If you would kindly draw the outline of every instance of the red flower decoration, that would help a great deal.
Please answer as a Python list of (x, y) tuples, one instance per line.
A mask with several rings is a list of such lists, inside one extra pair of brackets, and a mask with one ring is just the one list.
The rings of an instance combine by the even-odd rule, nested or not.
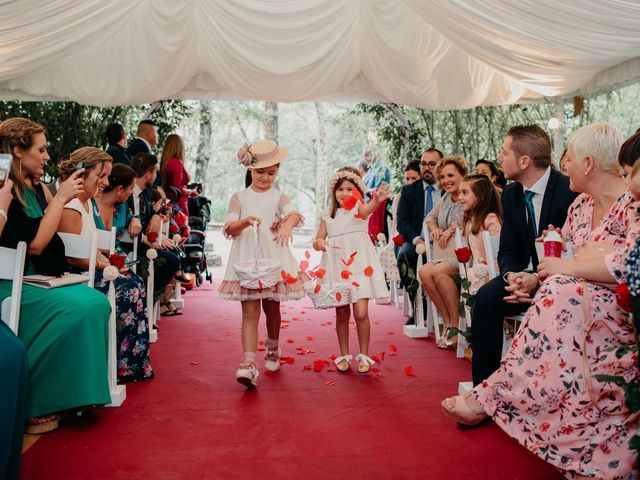
[(341, 273), (341, 278), (346, 279), (344, 280), (349, 279), (349, 278), (352, 274), (353, 273), (348, 270), (343, 270)]
[(178, 226), (174, 224), (170, 224), (170, 225), (169, 229), (170, 233), (174, 234), (178, 233)]
[(398, 234), (392, 238), (392, 240), (395, 246), (402, 247), (404, 243), (404, 240), (401, 234)]
[(146, 234), (148, 240), (153, 243), (153, 242), (157, 241), (158, 237), (158, 233), (156, 232), (150, 231), (152, 232), (148, 232), (147, 235)]
[(620, 284), (616, 286), (617, 300), (618, 306), (626, 312), (632, 313), (631, 299), (630, 290), (629, 292), (628, 284), (624, 283), (625, 284)]
[(373, 267), (369, 266), (367, 266), (364, 270), (364, 275), (368, 277), (372, 276), (374, 271)]
[(467, 263), (470, 259), (472, 255), (471, 249), (468, 247), (462, 247), (464, 248), (455, 249), (455, 254), (458, 261), (458, 262), (463, 263)]
[(326, 272), (327, 271), (322, 268), (318, 268), (315, 273), (316, 277), (321, 279), (325, 276)]
[(119, 269), (123, 267), (125, 264), (126, 255), (112, 254), (110, 257), (110, 264), (115, 267)]

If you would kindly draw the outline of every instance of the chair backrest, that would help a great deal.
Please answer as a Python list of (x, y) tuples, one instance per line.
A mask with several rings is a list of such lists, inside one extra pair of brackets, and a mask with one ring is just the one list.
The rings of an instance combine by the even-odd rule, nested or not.
[(114, 227), (110, 230), (97, 230), (97, 249), (107, 251), (111, 254), (115, 253), (116, 228)]
[(25, 242), (19, 242), (16, 249), (0, 247), (0, 279), (7, 280), (12, 280), (12, 289), (11, 296), (4, 299), (1, 308), (1, 318), (17, 336), (18, 332), (20, 304), (21, 300), (22, 284), (24, 265), (27, 247)]
[(492, 237), (488, 231), (483, 231), (482, 236), (486, 259), (490, 278), (493, 279), (500, 273), (496, 267), (496, 263), (498, 255), (500, 236), (498, 235)]
[(64, 244), (65, 248), (65, 256), (72, 258), (81, 259), (89, 261), (89, 268), (88, 273), (89, 277), (88, 286), (92, 288), (94, 287), (94, 283), (96, 266), (96, 260), (98, 241), (98, 234), (97, 231), (90, 236), (67, 233), (58, 233)]

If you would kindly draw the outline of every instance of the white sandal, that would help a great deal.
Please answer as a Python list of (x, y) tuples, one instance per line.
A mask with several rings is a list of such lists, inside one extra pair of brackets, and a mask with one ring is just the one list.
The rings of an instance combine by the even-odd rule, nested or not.
[(257, 380), (259, 375), (259, 371), (254, 363), (241, 363), (236, 372), (236, 378), (238, 382), (244, 385), (248, 388), (254, 388), (257, 384)]
[(279, 371), (281, 365), (280, 364), (281, 350), (278, 346), (277, 350), (273, 350), (267, 349), (265, 355), (265, 369), (269, 371), (274, 372)]
[[(336, 358), (334, 361), (336, 368), (339, 372), (346, 372), (351, 369), (350, 368), (352, 359), (352, 355), (348, 354), (344, 355)], [(341, 367), (340, 365), (344, 363), (342, 362), (346, 362), (347, 366), (345, 367)]]
[(368, 373), (371, 371), (371, 367), (376, 363), (373, 359), (361, 353), (356, 356), (356, 361), (358, 361), (358, 373)]

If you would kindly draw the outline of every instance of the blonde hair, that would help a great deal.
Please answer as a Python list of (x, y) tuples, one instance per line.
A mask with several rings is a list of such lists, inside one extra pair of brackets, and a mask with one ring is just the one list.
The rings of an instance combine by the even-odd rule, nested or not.
[(176, 134), (169, 134), (166, 139), (163, 148), (160, 165), (160, 171), (163, 188), (166, 188), (167, 184), (166, 177), (166, 165), (171, 158), (177, 158), (184, 161), (185, 154), (184, 143), (182, 137)]
[(589, 125), (581, 128), (572, 133), (567, 144), (574, 148), (573, 149), (576, 159), (582, 159), (588, 156), (592, 157), (600, 169), (606, 172), (619, 175), (621, 172), (621, 167), (618, 161), (618, 155), (621, 145), (624, 143), (625, 139), (620, 130), (616, 127), (608, 123), (603, 122)]
[(93, 147), (81, 147), (70, 154), (66, 159), (62, 160), (58, 166), (58, 171), (60, 176), (60, 180), (64, 181), (72, 175), (78, 168), (80, 162), (82, 162), (82, 166), (85, 170), (82, 176), (85, 176), (92, 170), (102, 165), (104, 169), (104, 164), (108, 162), (112, 163), (112, 157), (103, 150)]
[(0, 123), (0, 148), (2, 152), (12, 155), (12, 160), (9, 174), (9, 178), (13, 181), (12, 195), (17, 199), (26, 207), (22, 194), (25, 188), (33, 189), (25, 182), (25, 178), (21, 170), (20, 159), (15, 156), (15, 148), (25, 151), (30, 149), (33, 145), (33, 137), (38, 134), (46, 132), (44, 127), (28, 119), (20, 117), (14, 117), (6, 120)]

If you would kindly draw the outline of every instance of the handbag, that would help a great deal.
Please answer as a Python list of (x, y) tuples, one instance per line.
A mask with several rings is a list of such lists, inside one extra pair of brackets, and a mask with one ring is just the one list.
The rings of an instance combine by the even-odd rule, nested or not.
[(243, 288), (258, 290), (274, 286), (280, 280), (281, 260), (273, 258), (263, 258), (263, 254), (260, 239), (260, 229), (255, 225), (252, 226), (254, 239), (256, 246), (255, 255), (254, 259), (238, 261), (233, 267), (239, 279), (240, 284)]

